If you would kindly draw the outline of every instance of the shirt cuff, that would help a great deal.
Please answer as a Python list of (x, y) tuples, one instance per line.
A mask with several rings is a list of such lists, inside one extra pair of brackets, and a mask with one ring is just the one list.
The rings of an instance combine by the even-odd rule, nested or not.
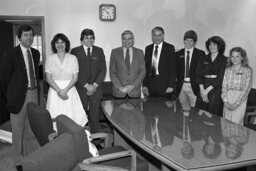
[(95, 85), (97, 89), (98, 85), (97, 83), (93, 83), (94, 87)]

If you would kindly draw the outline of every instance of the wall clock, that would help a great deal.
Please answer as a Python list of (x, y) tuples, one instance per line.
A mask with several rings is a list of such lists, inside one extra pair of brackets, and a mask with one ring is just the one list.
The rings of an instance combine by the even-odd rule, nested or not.
[(114, 21), (116, 18), (116, 9), (115, 5), (111, 4), (101, 4), (99, 7), (99, 19), (102, 21)]

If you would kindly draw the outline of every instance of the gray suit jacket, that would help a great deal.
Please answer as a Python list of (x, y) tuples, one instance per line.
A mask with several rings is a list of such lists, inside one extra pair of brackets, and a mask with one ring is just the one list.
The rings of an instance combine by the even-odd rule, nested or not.
[(131, 64), (129, 72), (126, 67), (123, 51), (123, 47), (118, 47), (120, 48), (113, 49), (111, 53), (110, 66), (110, 77), (113, 84), (113, 96), (118, 97), (122, 97), (126, 96), (121, 93), (119, 89), (119, 88), (128, 85), (134, 85), (135, 87), (128, 95), (131, 97), (140, 97), (141, 93), (141, 88), (142, 82), (145, 76), (146, 71), (144, 58), (143, 51), (134, 47), (133, 48), (133, 58)]

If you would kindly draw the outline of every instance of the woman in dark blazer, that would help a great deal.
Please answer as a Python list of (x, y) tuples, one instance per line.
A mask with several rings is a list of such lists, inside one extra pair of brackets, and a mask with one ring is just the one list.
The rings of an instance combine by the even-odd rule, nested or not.
[(223, 100), (222, 102), (221, 95), (222, 83), (226, 66), (226, 59), (227, 59), (224, 55), (225, 47), (225, 43), (223, 39), (221, 37), (217, 36), (213, 36), (208, 39), (205, 44), (206, 44), (206, 48), (209, 53), (205, 56), (207, 57), (201, 59), (197, 68), (196, 73), (196, 82), (199, 86), (200, 88), (200, 92), (197, 96), (197, 99), (195, 107), (205, 110), (209, 112), (217, 115), (222, 116), (223, 104)]

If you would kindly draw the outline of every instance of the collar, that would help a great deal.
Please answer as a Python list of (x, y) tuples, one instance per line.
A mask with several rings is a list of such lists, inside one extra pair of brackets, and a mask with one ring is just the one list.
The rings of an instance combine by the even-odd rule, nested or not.
[(163, 42), (162, 42), (158, 45), (156, 45), (154, 42), (154, 50), (156, 46), (158, 46), (158, 49), (161, 49), (163, 44)]
[[(126, 53), (127, 48), (123, 47), (123, 51), (125, 51)], [(133, 47), (130, 47), (129, 50), (129, 52), (131, 52)]]
[(189, 51), (191, 56), (192, 53), (193, 55), (194, 47), (190, 48), (192, 49), (186, 49), (185, 47), (185, 52), (186, 54), (188, 50)]
[(26, 54), (28, 49), (29, 50), (30, 50), (31, 53), (30, 47), (29, 49), (25, 48), (21, 43), (20, 45), (21, 49), (23, 54)]
[(85, 51), (87, 52), (87, 49), (90, 48), (90, 52), (92, 53), (93, 45), (92, 47), (88, 47), (83, 44), (84, 45), (82, 45)]

